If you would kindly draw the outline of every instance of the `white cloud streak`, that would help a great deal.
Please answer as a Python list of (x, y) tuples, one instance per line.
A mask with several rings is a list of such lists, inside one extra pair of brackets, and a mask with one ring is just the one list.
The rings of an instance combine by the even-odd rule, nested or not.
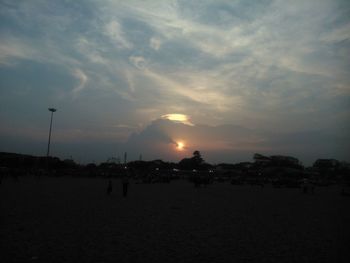
[(81, 69), (77, 68), (72, 71), (72, 75), (77, 79), (79, 83), (78, 84), (72, 91), (75, 95), (83, 90), (86, 86), (87, 80), (88, 82), (88, 78), (87, 76)]
[(129, 49), (133, 47), (132, 43), (131, 43), (126, 39), (125, 34), (118, 21), (113, 20), (115, 21), (111, 21), (105, 25), (104, 32), (105, 36), (106, 34), (116, 46), (117, 47), (122, 49), (124, 48)]

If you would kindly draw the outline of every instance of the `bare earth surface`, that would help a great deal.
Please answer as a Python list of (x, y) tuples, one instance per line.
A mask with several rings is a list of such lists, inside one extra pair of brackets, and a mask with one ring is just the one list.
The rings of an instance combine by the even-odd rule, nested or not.
[(120, 180), (114, 179), (112, 196), (106, 196), (107, 179), (71, 178), (67, 177), (53, 178), (47, 177), (35, 178), (20, 178), (19, 183), (9, 178), (3, 179), (0, 190), (0, 262), (7, 262), (319, 262), (350, 262), (350, 196), (340, 196), (340, 189), (336, 186), (317, 188), (314, 195), (303, 195), (300, 189), (275, 189), (270, 186), (234, 186), (227, 183), (218, 183), (197, 189), (191, 184), (185, 181), (175, 181), (168, 184), (131, 184), (128, 197), (123, 199)]

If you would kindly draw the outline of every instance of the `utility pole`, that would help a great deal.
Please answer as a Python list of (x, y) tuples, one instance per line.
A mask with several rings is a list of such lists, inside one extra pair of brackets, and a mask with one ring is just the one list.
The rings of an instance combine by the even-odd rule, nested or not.
[(125, 152), (124, 155), (124, 163), (126, 166), (127, 162), (127, 152)]
[(48, 144), (47, 151), (47, 155), (45, 156), (49, 157), (50, 151), (51, 134), (52, 128), (53, 117), (53, 113), (57, 111), (55, 108), (48, 108), (48, 109), (51, 113), (50, 127), (49, 132)]

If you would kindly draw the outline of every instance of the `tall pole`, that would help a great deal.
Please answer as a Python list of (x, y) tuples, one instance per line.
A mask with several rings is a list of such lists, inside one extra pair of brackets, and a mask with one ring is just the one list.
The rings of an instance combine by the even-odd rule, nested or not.
[(125, 152), (124, 155), (124, 163), (126, 166), (127, 160), (127, 152)]
[(51, 133), (52, 129), (53, 113), (57, 111), (57, 110), (53, 108), (50, 108), (48, 109), (51, 113), (50, 127), (49, 132), (48, 144), (47, 151), (47, 157), (49, 157), (50, 149)]

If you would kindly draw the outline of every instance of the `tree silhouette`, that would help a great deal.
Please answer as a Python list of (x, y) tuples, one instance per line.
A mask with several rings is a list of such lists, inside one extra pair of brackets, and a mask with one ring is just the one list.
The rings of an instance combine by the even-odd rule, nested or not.
[(205, 163), (202, 157), (201, 158), (201, 153), (197, 150), (193, 152), (193, 156), (190, 158), (186, 158), (182, 159), (179, 163), (179, 167), (182, 169), (186, 170), (199, 169), (205, 168), (206, 166), (204, 165)]
[(197, 164), (198, 165), (202, 165), (200, 164), (204, 163), (204, 161), (202, 157), (201, 156), (200, 152), (197, 150), (193, 152), (193, 157), (191, 158), (193, 162)]

